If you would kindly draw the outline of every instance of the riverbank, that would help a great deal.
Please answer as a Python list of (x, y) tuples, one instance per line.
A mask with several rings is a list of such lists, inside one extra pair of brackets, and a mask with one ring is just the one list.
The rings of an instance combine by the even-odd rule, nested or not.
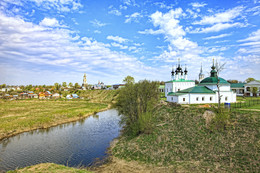
[(106, 103), (93, 103), (83, 100), (35, 100), (18, 100), (8, 101), (0, 100), (0, 140), (6, 138), (25, 132), (34, 130), (47, 128), (58, 125), (79, 120), (96, 113), (102, 111), (106, 110), (110, 108), (110, 104)]
[(102, 166), (98, 172), (117, 172), (116, 168), (123, 169), (127, 169), (138, 170), (146, 172), (175, 172), (237, 172), (241, 171), (246, 172), (259, 172), (260, 162), (259, 154), (260, 142), (260, 130), (259, 132), (260, 120), (259, 111), (236, 111), (231, 113), (229, 122), (224, 130), (209, 129), (207, 123), (207, 118), (204, 113), (209, 108), (181, 107), (177, 105), (165, 104), (157, 107), (153, 115), (153, 132), (149, 134), (143, 134), (133, 138), (123, 135), (119, 139), (112, 149), (112, 154), (111, 163)]
[(23, 168), (16, 170), (9, 171), (6, 173), (41, 173), (46, 172), (51, 173), (49, 172), (62, 173), (91, 173), (91, 172), (84, 169), (81, 169), (73, 168), (62, 165), (51, 163), (41, 163), (43, 164), (39, 164)]

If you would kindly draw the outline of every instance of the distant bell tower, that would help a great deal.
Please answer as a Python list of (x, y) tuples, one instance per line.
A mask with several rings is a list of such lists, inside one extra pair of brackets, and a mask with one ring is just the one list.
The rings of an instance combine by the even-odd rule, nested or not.
[(86, 90), (87, 87), (87, 82), (86, 73), (84, 73), (83, 80), (83, 88), (84, 86)]
[(201, 69), (199, 75), (199, 82), (200, 82), (204, 79), (204, 75), (202, 69), (202, 62), (201, 65)]

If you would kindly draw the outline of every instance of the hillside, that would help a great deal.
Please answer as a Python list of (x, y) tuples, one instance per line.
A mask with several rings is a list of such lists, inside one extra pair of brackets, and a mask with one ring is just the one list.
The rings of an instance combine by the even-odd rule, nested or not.
[(186, 172), (202, 172), (206, 171), (215, 172), (259, 172), (260, 164), (260, 117), (258, 111), (232, 112), (231, 119), (226, 129), (221, 131), (208, 129), (203, 115), (205, 109), (182, 107), (171, 104), (159, 105), (153, 115), (154, 119), (153, 124), (153, 132), (150, 134), (143, 134), (133, 139), (123, 135), (112, 150), (112, 154), (117, 158), (114, 159), (120, 159), (133, 162), (137, 162), (141, 165), (148, 165), (154, 167), (154, 171), (159, 167), (165, 171), (176, 171), (180, 170)]

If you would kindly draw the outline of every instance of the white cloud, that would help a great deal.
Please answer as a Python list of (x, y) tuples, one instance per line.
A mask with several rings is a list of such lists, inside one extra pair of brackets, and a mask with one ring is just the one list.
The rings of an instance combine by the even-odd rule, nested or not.
[(208, 4), (204, 3), (195, 2), (190, 4), (193, 8), (198, 8), (206, 6)]
[(60, 26), (60, 25), (57, 19), (55, 18), (44, 18), (40, 23), (40, 25), (44, 26), (55, 27)]
[(260, 29), (259, 29), (256, 31), (251, 33), (248, 38), (241, 40), (237, 41), (239, 42), (252, 41), (260, 41)]
[(226, 37), (232, 35), (230, 34), (219, 34), (221, 35), (212, 36), (204, 38), (202, 39), (207, 40), (216, 39)]
[(49, 9), (57, 9), (58, 11), (67, 12), (74, 11), (78, 10), (83, 7), (79, 0), (30, 0), (31, 2), (35, 2), (38, 7)]
[(114, 47), (119, 47), (121, 49), (128, 49), (128, 46), (124, 46), (120, 44), (114, 42), (110, 44)]
[(210, 27), (204, 28), (197, 28), (196, 30), (192, 31), (189, 32), (191, 33), (205, 33), (216, 32), (230, 28), (235, 27), (243, 27), (245, 26), (241, 23), (238, 22), (234, 23), (218, 23)]
[(106, 39), (111, 40), (121, 43), (129, 41), (130, 40), (117, 36), (112, 36), (110, 35), (106, 37), (108, 38)]
[(215, 24), (227, 22), (231, 22), (234, 19), (240, 15), (244, 8), (241, 6), (237, 6), (239, 7), (236, 7), (232, 9), (230, 9), (224, 12), (218, 13), (212, 16), (204, 16), (202, 19), (202, 20), (194, 22), (193, 24), (205, 25), (212, 24), (210, 25)]
[(139, 22), (138, 18), (139, 19), (143, 17), (144, 16), (137, 12), (134, 13), (130, 15), (126, 15), (125, 17), (126, 17), (125, 23), (131, 23), (132, 21), (137, 22)]
[[(67, 74), (72, 72), (79, 73), (87, 72), (91, 76), (100, 77), (100, 79), (104, 78), (104, 74), (109, 79), (113, 79), (116, 81), (120, 80), (127, 75), (132, 75), (138, 80), (143, 78), (143, 75), (150, 76), (156, 76), (155, 70), (152, 68), (145, 65), (136, 58), (123, 53), (110, 50), (109, 45), (102, 43), (90, 38), (75, 36), (75, 32), (65, 28), (50, 27), (46, 28), (41, 25), (34, 24), (30, 22), (25, 21), (21, 18), (15, 17), (8, 17), (0, 12), (0, 64), (1, 66), (4, 59), (9, 62), (11, 66), (15, 66), (20, 63), (30, 67), (27, 69), (38, 68), (43, 68), (48, 65), (48, 71), (54, 72), (58, 69), (66, 70)], [(40, 81), (40, 78), (31, 78), (31, 81)], [(1, 68), (1, 71), (6, 71), (6, 68)], [(3, 78), (2, 73), (0, 73), (0, 78)], [(119, 39), (121, 42), (126, 40)], [(21, 71), (15, 71), (18, 73)]]
[(121, 16), (122, 14), (119, 10), (115, 9), (110, 10), (108, 13), (111, 14), (113, 14), (117, 16)]
[(93, 19), (95, 20), (89, 22), (95, 27), (102, 27), (108, 25), (105, 23), (103, 23), (97, 20), (97, 19)]
[(246, 54), (253, 53), (259, 55), (260, 55), (260, 29), (256, 30), (258, 31), (253, 32), (249, 35), (250, 36), (246, 38), (241, 40), (238, 40), (238, 42), (243, 42), (239, 45), (245, 47), (238, 50), (239, 53), (248, 53)]

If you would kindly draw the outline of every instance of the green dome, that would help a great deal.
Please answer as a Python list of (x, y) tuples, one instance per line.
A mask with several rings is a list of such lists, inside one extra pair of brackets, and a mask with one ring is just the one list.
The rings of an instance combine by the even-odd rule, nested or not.
[[(217, 84), (218, 81), (216, 77), (208, 77), (204, 79), (199, 83), (202, 84)], [(230, 84), (224, 79), (219, 77), (220, 80), (220, 84)]]

